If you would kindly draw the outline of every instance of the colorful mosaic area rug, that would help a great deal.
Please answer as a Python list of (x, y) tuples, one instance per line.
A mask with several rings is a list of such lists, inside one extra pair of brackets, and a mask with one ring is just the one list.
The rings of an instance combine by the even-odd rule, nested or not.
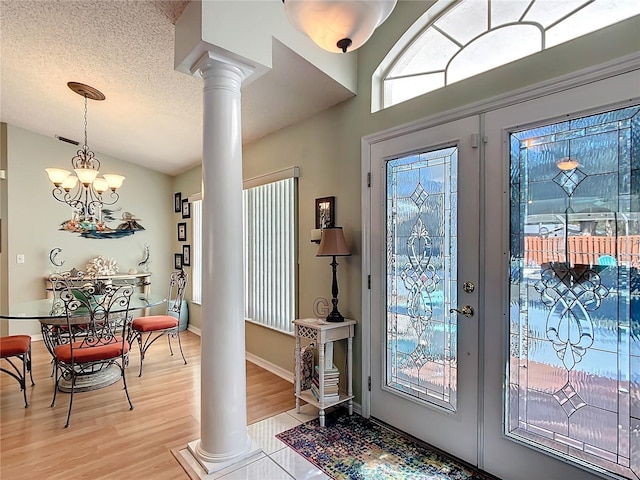
[(326, 416), (325, 428), (320, 427), (318, 419), (298, 426), (276, 435), (281, 440), (331, 477), (338, 480), (466, 480), (496, 480), (491, 476), (480, 472), (455, 460), (412, 439), (355, 414), (350, 416), (342, 411), (338, 411)]

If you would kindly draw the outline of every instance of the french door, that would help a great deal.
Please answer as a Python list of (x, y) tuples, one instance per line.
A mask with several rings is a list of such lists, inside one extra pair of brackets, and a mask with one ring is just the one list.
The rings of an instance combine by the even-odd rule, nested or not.
[[(633, 246), (639, 228), (640, 116), (632, 107), (638, 104), (640, 78), (637, 70), (555, 93), (549, 92), (445, 124), (428, 125), (410, 133), (382, 135), (368, 145), (371, 176), (369, 204), (365, 206), (365, 251), (371, 276), (371, 291), (367, 298), (371, 322), (368, 336), (371, 386), (367, 413), (506, 480), (593, 480), (597, 478), (640, 479), (640, 307), (640, 279)], [(561, 160), (582, 154), (583, 168), (561, 165)], [(588, 234), (598, 238), (587, 245)]]
[[(478, 329), (477, 304), (479, 217), (479, 181), (478, 116), (398, 137), (373, 145), (371, 150), (372, 196), (371, 238), (372, 260), (372, 297), (378, 314), (372, 325), (372, 340), (371, 415), (419, 437), (472, 463), (476, 463)], [(465, 308), (466, 316), (455, 311)]]
[[(485, 195), (485, 238), (483, 282), (485, 289), (485, 357), (482, 461), (485, 468), (503, 478), (544, 479), (640, 478), (640, 391), (639, 290), (631, 286), (638, 281), (639, 222), (640, 152), (637, 140), (640, 136), (640, 73), (635, 71), (486, 113), (482, 119), (486, 136)], [(502, 205), (500, 212), (488, 207), (497, 201)]]

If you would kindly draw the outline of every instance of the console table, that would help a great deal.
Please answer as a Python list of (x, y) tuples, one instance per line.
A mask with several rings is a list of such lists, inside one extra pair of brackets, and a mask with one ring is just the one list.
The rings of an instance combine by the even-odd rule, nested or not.
[[(147, 297), (150, 293), (151, 279), (151, 272), (143, 272), (134, 274), (124, 273), (117, 273), (112, 275), (100, 276), (94, 277), (98, 280), (109, 282), (113, 282), (114, 284), (127, 283), (133, 283), (139, 290), (143, 297)], [(48, 275), (45, 279), (45, 286), (47, 298), (53, 298), (53, 289)], [(145, 308), (142, 315), (147, 316), (149, 312), (149, 308)]]
[[(342, 322), (327, 322), (323, 319), (308, 318), (294, 320), (296, 345), (295, 350), (295, 362), (296, 374), (295, 391), (297, 412), (300, 413), (300, 399), (319, 408), (319, 420), (321, 428), (325, 426), (325, 409), (347, 401), (350, 416), (353, 412), (352, 367), (352, 344), (356, 320), (346, 320)], [(339, 392), (339, 398), (330, 402), (325, 401), (324, 383), (325, 377), (325, 343), (347, 339), (347, 367), (346, 378), (347, 392)], [(319, 399), (317, 399), (310, 390), (301, 391), (301, 338), (306, 338), (316, 342), (318, 347)]]

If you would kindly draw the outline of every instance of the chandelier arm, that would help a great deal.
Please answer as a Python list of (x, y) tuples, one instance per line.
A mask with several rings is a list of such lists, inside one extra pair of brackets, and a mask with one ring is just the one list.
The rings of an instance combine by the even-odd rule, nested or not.
[(79, 186), (74, 189), (73, 194), (69, 191), (65, 197), (66, 201), (66, 203), (67, 203), (74, 208), (77, 208), (77, 204), (82, 202), (83, 187)]
[(109, 200), (105, 200), (105, 194), (101, 195), (101, 203), (105, 205), (111, 205), (115, 204), (118, 200), (119, 199), (119, 195), (118, 193), (114, 191), (110, 191), (108, 197)]
[(53, 191), (52, 189), (52, 194), (55, 199), (60, 202), (69, 204), (70, 196), (69, 192), (65, 191), (63, 188), (59, 187), (54, 187)]

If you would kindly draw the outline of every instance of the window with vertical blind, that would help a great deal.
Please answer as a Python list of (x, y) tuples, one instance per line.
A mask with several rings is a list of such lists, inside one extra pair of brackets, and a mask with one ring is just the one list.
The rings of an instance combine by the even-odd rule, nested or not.
[(192, 202), (192, 224), (193, 228), (192, 253), (192, 278), (191, 282), (192, 286), (192, 301), (201, 305), (202, 297), (202, 266), (201, 262), (202, 254), (202, 200), (200, 199)]
[[(245, 320), (287, 333), (293, 333), (292, 321), (297, 315), (297, 188), (298, 167), (293, 167), (270, 174), (244, 181), (243, 194), (243, 252), (244, 258)], [(202, 230), (202, 214), (201, 201), (194, 202), (192, 212), (194, 233), (193, 250), (193, 302), (200, 303), (202, 296), (201, 278), (202, 246), (201, 240)]]
[(297, 279), (297, 246), (296, 242), (297, 194), (297, 167), (244, 182), (243, 199), (243, 218), (244, 236), (243, 240), (245, 297), (245, 316), (247, 320), (281, 331), (289, 333), (293, 333), (292, 322), (296, 317)]

